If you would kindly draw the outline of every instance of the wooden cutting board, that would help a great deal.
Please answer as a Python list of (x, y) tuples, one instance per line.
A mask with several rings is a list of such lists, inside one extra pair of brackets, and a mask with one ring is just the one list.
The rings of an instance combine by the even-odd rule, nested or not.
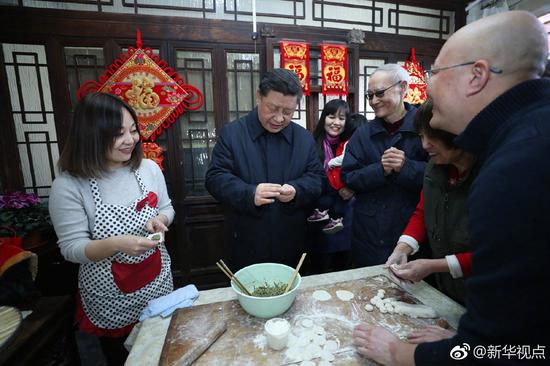
[(159, 363), (161, 365), (173, 365), (186, 366), (191, 364), (218, 339), (221, 334), (226, 331), (226, 323), (223, 317), (222, 307), (209, 305), (187, 308), (178, 310), (172, 317)]
[[(177, 310), (173, 316), (167, 333), (159, 365), (164, 366), (182, 365), (198, 347), (210, 342), (211, 346), (195, 360), (195, 365), (284, 365), (293, 364), (287, 350), (275, 351), (268, 348), (263, 328), (266, 320), (248, 315), (240, 306), (237, 300), (233, 300)], [(359, 323), (382, 326), (404, 339), (412, 330), (436, 323), (437, 319), (415, 319), (403, 315), (382, 313), (376, 309), (372, 312), (367, 312), (364, 307), (379, 289), (384, 289), (387, 297), (410, 303), (421, 303), (401, 289), (385, 276), (380, 275), (363, 279), (338, 283), (327, 286), (300, 291), (290, 309), (280, 317), (287, 319), (291, 324), (293, 334), (297, 336), (303, 329), (304, 320), (326, 330), (326, 339), (336, 340), (340, 347), (335, 355), (334, 365), (375, 365), (375, 362), (366, 361), (357, 354), (353, 345), (352, 330)], [(316, 290), (325, 290), (333, 296), (330, 300), (322, 302), (314, 299), (311, 294)], [(335, 295), (338, 290), (351, 291), (356, 296), (350, 301), (342, 301)], [(227, 330), (218, 339), (216, 334), (226, 326)]]

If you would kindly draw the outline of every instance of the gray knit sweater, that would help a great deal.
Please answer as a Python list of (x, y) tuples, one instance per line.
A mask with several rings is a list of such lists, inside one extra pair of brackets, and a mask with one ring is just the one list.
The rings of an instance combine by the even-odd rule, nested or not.
[[(58, 238), (58, 242), (62, 255), (69, 261), (79, 263), (89, 263), (90, 261), (85, 254), (85, 247), (90, 242), (95, 220), (95, 206), (92, 195), (90, 184), (88, 179), (74, 177), (64, 171), (53, 182), (49, 200), (49, 209), (52, 221)], [(108, 204), (128, 205), (142, 195), (139, 185), (130, 167), (122, 167), (97, 180), (103, 203)], [(164, 177), (158, 165), (151, 160), (144, 159), (139, 168), (139, 173), (145, 186), (148, 190), (156, 193), (158, 197), (158, 206), (160, 213), (167, 216), (170, 225), (174, 217), (174, 211), (167, 193)]]

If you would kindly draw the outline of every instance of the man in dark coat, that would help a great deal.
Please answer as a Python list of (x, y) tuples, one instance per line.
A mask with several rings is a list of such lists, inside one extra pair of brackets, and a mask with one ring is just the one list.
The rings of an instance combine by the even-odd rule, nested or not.
[(342, 182), (356, 193), (353, 215), (352, 240), (352, 259), (355, 267), (369, 266), (385, 263), (415, 207), (418, 202), (428, 155), (422, 148), (421, 141), (412, 124), (417, 109), (403, 101), (407, 91), (409, 75), (404, 68), (396, 64), (387, 64), (378, 68), (369, 78), (367, 96), (376, 116), (374, 120), (358, 128), (348, 143), (341, 171)]
[(466, 313), (461, 317), (456, 335), (448, 339), (433, 337), (429, 341), (439, 341), (415, 345), (401, 341), (383, 328), (360, 326), (354, 333), (359, 352), (385, 365), (547, 365), (549, 361), (550, 320), (548, 288), (550, 281), (550, 243), (548, 232), (550, 225), (550, 168), (548, 160), (550, 153), (550, 80), (540, 77), (544, 71), (548, 50), (546, 29), (532, 13), (512, 11), (490, 16), (465, 26), (452, 35), (440, 51), (428, 82), (428, 92), (434, 104), (431, 126), (456, 134), (455, 145), (478, 156), (480, 168), (477, 178), (473, 181), (467, 203), (472, 251), (472, 274), (466, 282), (467, 293)]
[(302, 96), (300, 81), (293, 72), (283, 69), (273, 69), (262, 78), (256, 96), (257, 107), (247, 115), (224, 126), (221, 130), (214, 148), (211, 163), (206, 175), (206, 188), (226, 209), (225, 220), (230, 266), (235, 270), (254, 263), (263, 262), (275, 262), (295, 266), (305, 246), (306, 219), (310, 209), (322, 192), (323, 171), (316, 153), (314, 140), (309, 132), (290, 120)]

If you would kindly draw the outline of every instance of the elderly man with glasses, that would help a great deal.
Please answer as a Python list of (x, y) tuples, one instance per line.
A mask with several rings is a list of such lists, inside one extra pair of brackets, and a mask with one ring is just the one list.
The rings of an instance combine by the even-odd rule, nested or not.
[(465, 365), (547, 365), (550, 357), (550, 298), (548, 294), (550, 279), (550, 240), (548, 236), (550, 221), (550, 81), (542, 77), (548, 55), (547, 33), (543, 25), (533, 14), (521, 11), (512, 11), (487, 17), (463, 27), (450, 37), (439, 53), (428, 86), (428, 93), (433, 101), (433, 116), (429, 125), (458, 135), (454, 142), (457, 146), (476, 155), (480, 166), (477, 178), (472, 182), (467, 203), (472, 252), (472, 275), (466, 282), (467, 297), (465, 314), (461, 317), (456, 335), (427, 329), (424, 343), (417, 346), (418, 341), (405, 342), (381, 327), (359, 326), (354, 333), (358, 352), (384, 365), (445, 365), (458, 363)]
[(407, 93), (409, 75), (404, 68), (396, 64), (387, 64), (378, 68), (370, 77), (366, 96), (375, 113), (376, 118), (356, 131), (348, 144), (341, 172), (342, 178), (346, 185), (356, 193), (356, 202), (354, 208), (352, 230), (352, 256), (355, 268), (385, 263), (415, 207), (419, 199), (427, 158), (427, 154), (422, 148), (421, 140), (411, 124), (417, 109), (403, 101)]

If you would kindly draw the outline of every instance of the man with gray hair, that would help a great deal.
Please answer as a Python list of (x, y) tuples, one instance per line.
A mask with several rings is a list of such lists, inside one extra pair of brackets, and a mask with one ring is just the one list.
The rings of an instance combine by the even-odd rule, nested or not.
[(543, 24), (529, 12), (512, 11), (487, 17), (468, 25), (454, 33), (443, 46), (432, 70), (428, 70), (428, 93), (434, 104), (432, 126), (458, 135), (456, 145), (477, 155), (480, 168), (478, 176), (472, 184), (468, 200), (469, 227), (472, 247), (472, 275), (466, 283), (467, 292), (466, 313), (461, 317), (457, 333), (453, 336), (430, 328), (422, 339), (428, 342), (417, 345), (401, 341), (384, 328), (361, 325), (354, 332), (358, 352), (385, 365), (446, 365), (460, 360), (460, 364), (499, 365), (548, 364), (550, 339), (550, 298), (548, 294), (550, 279), (550, 240), (548, 234), (550, 223), (550, 122), (550, 80), (542, 77), (548, 54), (547, 35)]
[(369, 79), (366, 96), (375, 113), (376, 118), (358, 129), (348, 143), (341, 171), (342, 179), (346, 186), (355, 191), (356, 197), (354, 208), (352, 230), (352, 256), (355, 268), (385, 263), (415, 207), (419, 199), (427, 158), (427, 154), (422, 148), (421, 141), (412, 124), (416, 108), (403, 101), (407, 94), (409, 75), (404, 68), (396, 64), (386, 64), (376, 69)]

